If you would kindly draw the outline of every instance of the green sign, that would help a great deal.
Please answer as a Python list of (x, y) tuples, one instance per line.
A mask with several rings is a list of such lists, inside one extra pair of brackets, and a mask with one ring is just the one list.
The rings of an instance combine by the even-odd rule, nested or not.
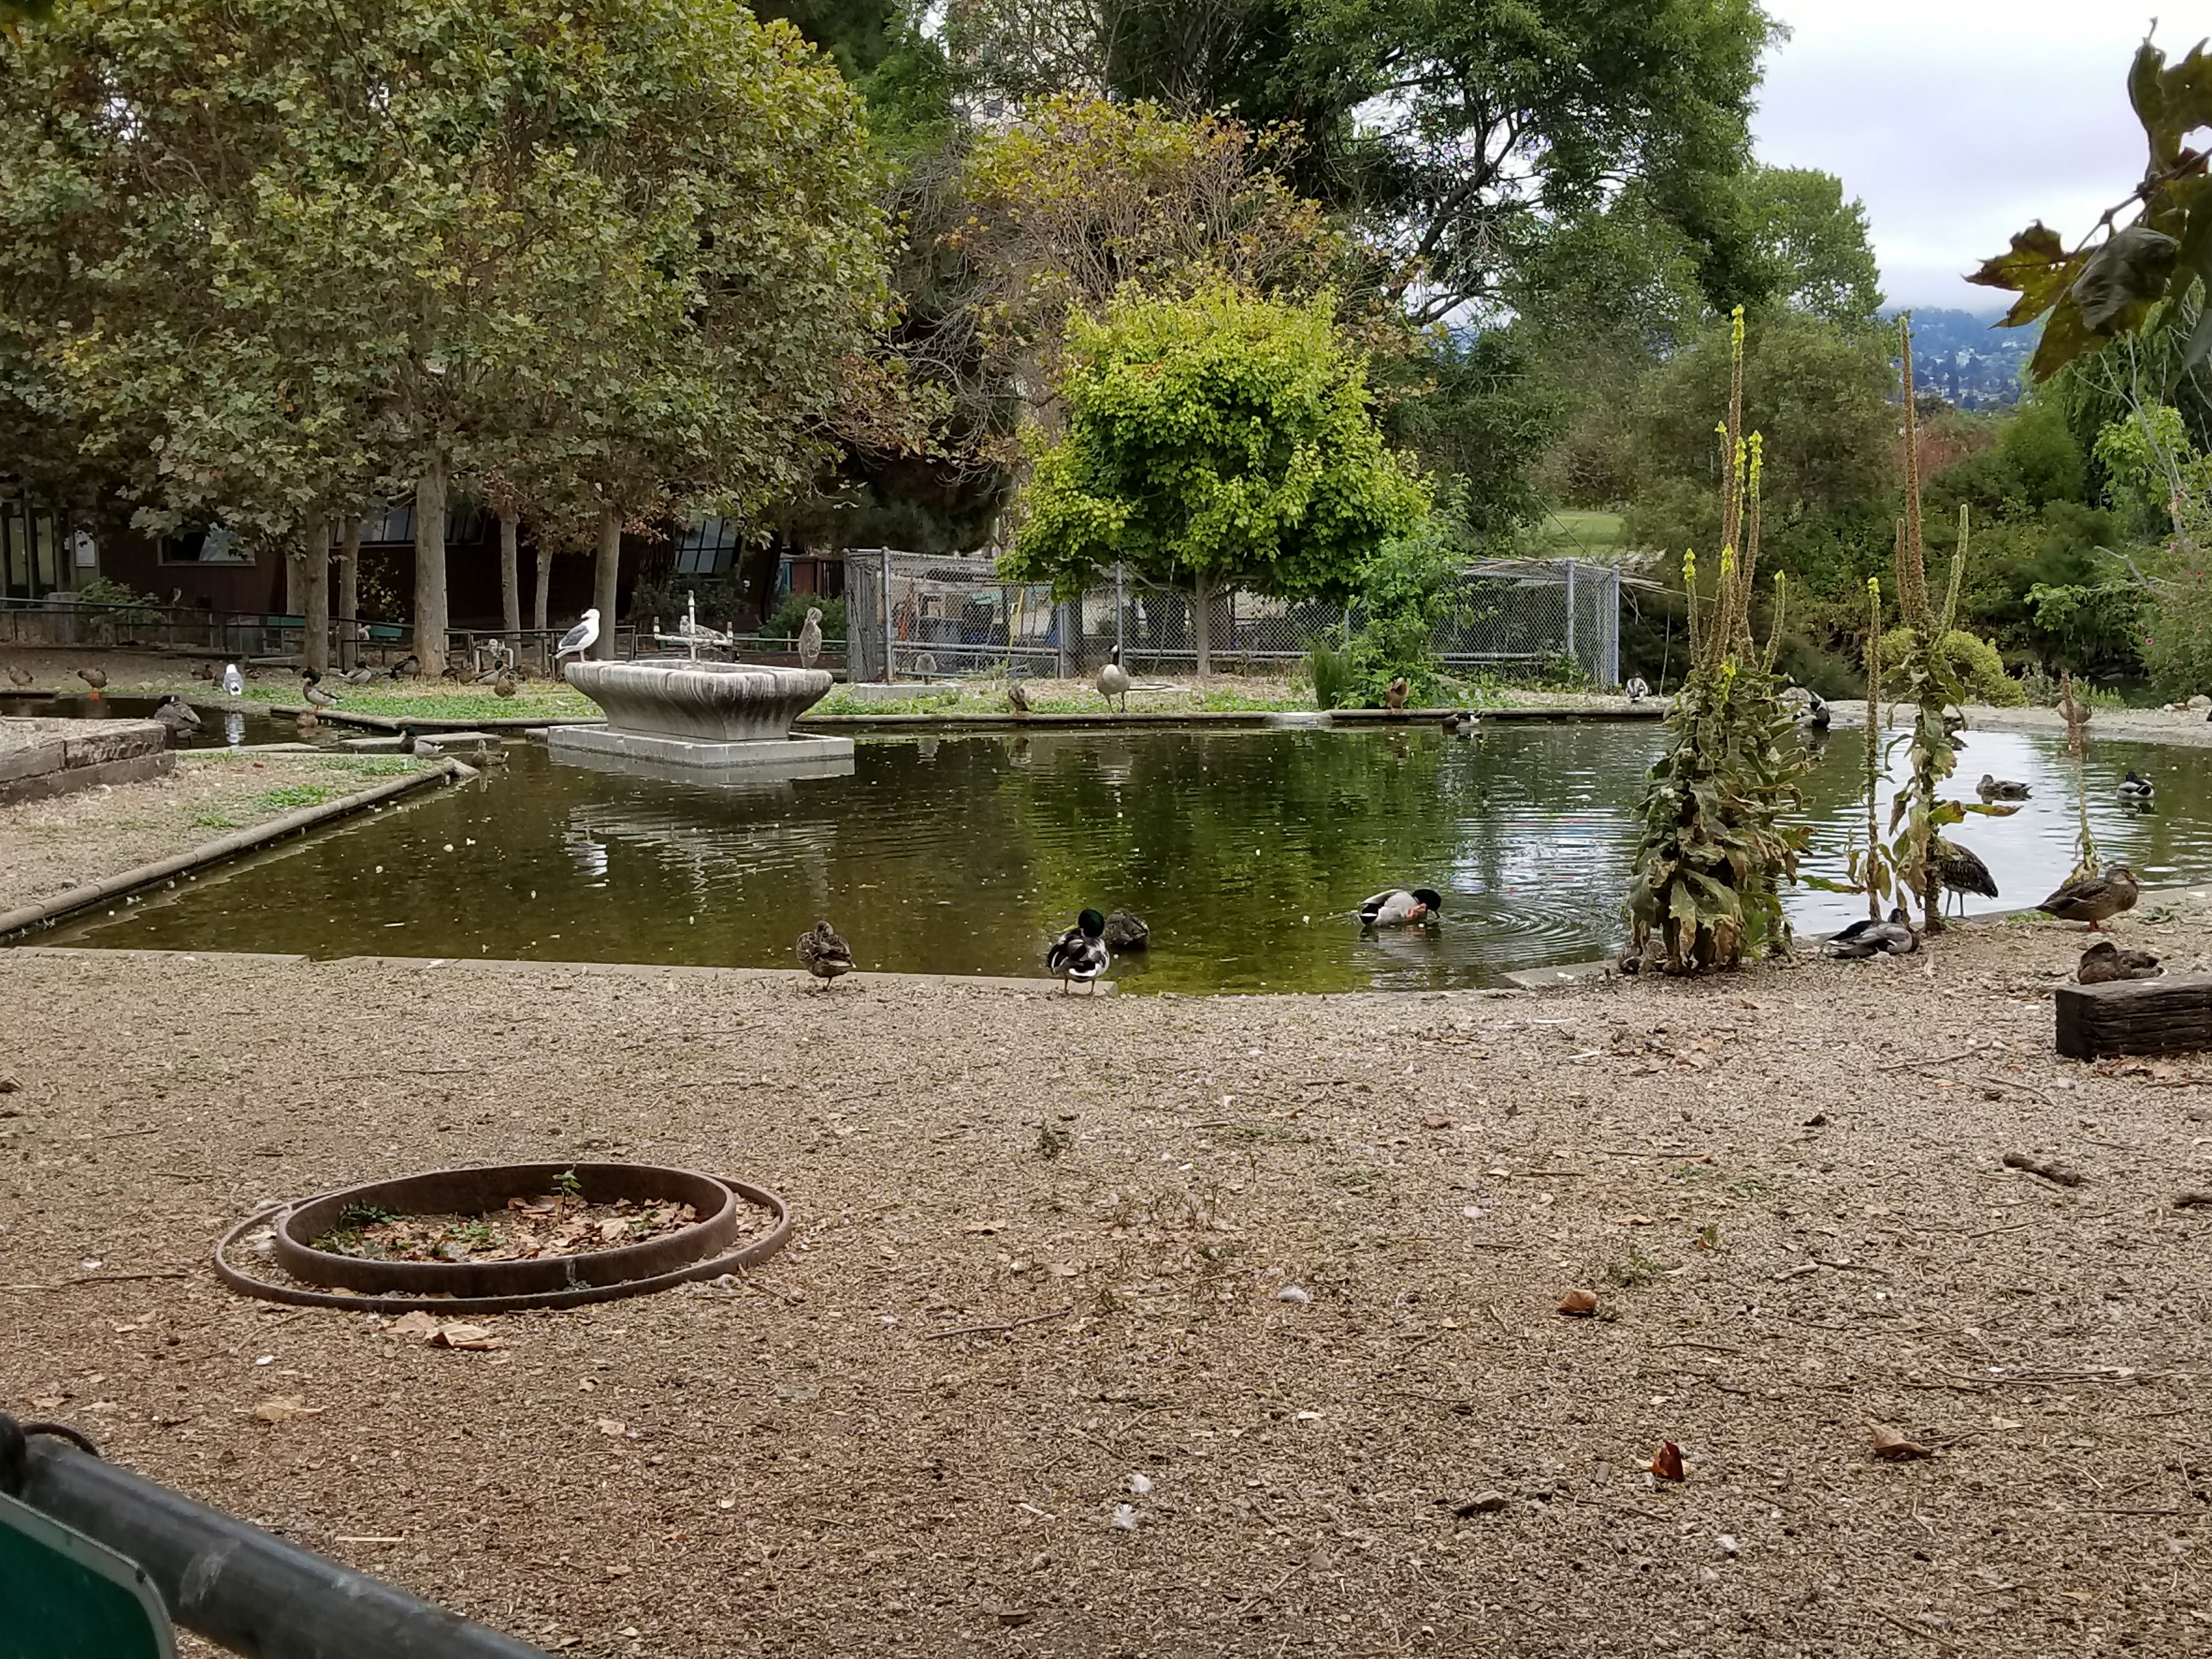
[(0, 1659), (174, 1659), (174, 1647), (167, 1609), (143, 1571), (125, 1557), (3, 1494), (0, 1494)]

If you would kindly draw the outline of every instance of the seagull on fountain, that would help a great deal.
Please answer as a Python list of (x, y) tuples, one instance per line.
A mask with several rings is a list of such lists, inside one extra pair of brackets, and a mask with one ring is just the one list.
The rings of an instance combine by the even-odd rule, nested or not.
[(561, 659), (572, 655), (581, 659), (598, 641), (600, 634), (600, 611), (595, 608), (587, 608), (583, 613), (581, 620), (563, 635), (557, 647), (555, 658), (556, 676), (561, 672)]

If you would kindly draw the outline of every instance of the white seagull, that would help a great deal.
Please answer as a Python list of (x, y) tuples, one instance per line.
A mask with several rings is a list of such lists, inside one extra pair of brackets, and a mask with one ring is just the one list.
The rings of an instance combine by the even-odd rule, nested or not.
[(573, 654), (580, 658), (590, 649), (599, 638), (600, 613), (595, 607), (583, 611), (582, 620), (562, 636), (556, 649), (555, 662), (556, 677), (561, 673), (561, 659)]

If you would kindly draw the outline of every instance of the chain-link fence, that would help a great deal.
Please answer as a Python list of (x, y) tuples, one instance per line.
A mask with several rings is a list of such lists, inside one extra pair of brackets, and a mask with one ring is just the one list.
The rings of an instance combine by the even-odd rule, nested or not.
[[(1158, 587), (1121, 570), (1075, 599), (1055, 602), (1048, 586), (1005, 581), (987, 557), (857, 549), (847, 554), (848, 662), (854, 681), (902, 680), (1007, 672), (1030, 677), (1085, 677), (1118, 648), (1124, 665), (1138, 673), (1189, 673), (1197, 660), (1196, 607), (1189, 592)], [(1567, 663), (1597, 684), (1618, 684), (1620, 574), (1614, 568), (1575, 560), (1480, 561), (1466, 568), (1447, 618), (1437, 629), (1435, 649), (1444, 664), (1463, 669), (1527, 672)], [(1320, 637), (1343, 638), (1358, 624), (1358, 608), (1317, 601), (1290, 601), (1229, 591), (1208, 598), (1204, 621), (1211, 669), (1219, 672), (1285, 672)]]

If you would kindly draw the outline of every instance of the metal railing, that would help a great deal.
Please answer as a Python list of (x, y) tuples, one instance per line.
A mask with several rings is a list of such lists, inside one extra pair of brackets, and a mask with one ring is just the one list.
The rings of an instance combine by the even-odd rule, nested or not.
[[(1117, 568), (1111, 580), (1062, 602), (1046, 586), (1004, 581), (987, 557), (857, 549), (847, 555), (848, 664), (854, 680), (879, 681), (1005, 673), (1063, 678), (1089, 674), (1118, 647), (1124, 665), (1137, 672), (1189, 672), (1197, 660), (1191, 595), (1146, 582)], [(1620, 570), (1577, 560), (1481, 561), (1468, 566), (1431, 643), (1442, 662), (1462, 670), (1540, 670), (1559, 662), (1600, 684), (1618, 684)], [(1360, 624), (1359, 605), (1285, 600), (1230, 591), (1209, 599), (1206, 631), (1211, 666), (1218, 672), (1281, 672), (1304, 657), (1316, 638), (1345, 638)]]
[[(77, 1638), (65, 1651), (120, 1655), (165, 1651), (167, 1620), (252, 1659), (547, 1659), (544, 1651), (446, 1611), (337, 1561), (309, 1553), (219, 1510), (202, 1504), (102, 1459), (82, 1436), (61, 1425), (23, 1424), (0, 1413), (0, 1492), (30, 1511), (30, 1521), (0, 1512), (0, 1534), (26, 1540), (46, 1568), (31, 1577), (33, 1604), (5, 1610), (22, 1636), (58, 1624)], [(82, 1570), (109, 1552), (156, 1594), (160, 1605), (100, 1631), (101, 1646), (88, 1645), (90, 1610), (100, 1587)], [(72, 1603), (55, 1608), (40, 1603), (40, 1595)]]

